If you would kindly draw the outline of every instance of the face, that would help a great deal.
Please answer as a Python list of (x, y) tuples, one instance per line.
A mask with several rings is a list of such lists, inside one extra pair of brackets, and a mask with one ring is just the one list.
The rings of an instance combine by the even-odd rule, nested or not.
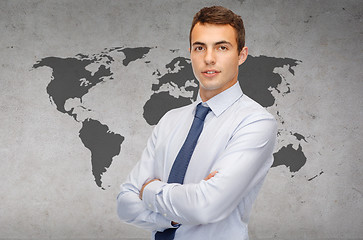
[(233, 27), (228, 24), (224, 25), (206, 24), (197, 23), (194, 27), (191, 34), (191, 47), (190, 51), (193, 70), (195, 77), (198, 79), (200, 87), (200, 95), (203, 101), (206, 101), (237, 83), (238, 71), (238, 67), (246, 60), (248, 53), (247, 47), (245, 47), (238, 53), (237, 46), (236, 33)]

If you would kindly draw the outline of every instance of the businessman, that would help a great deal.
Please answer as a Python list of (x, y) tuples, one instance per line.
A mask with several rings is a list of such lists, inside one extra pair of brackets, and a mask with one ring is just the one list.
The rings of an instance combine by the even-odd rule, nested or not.
[(151, 239), (200, 240), (209, 239), (248, 240), (248, 222), (250, 211), (273, 160), (273, 151), (276, 138), (276, 123), (274, 117), (261, 106), (243, 93), (238, 81), (238, 67), (247, 59), (248, 49), (245, 45), (245, 33), (242, 18), (230, 10), (219, 6), (202, 8), (194, 17), (190, 31), (190, 56), (194, 74), (199, 83), (199, 93), (196, 101), (187, 106), (172, 110), (165, 114), (154, 129), (150, 137), (139, 161), (121, 186), (121, 191), (117, 197), (118, 215), (123, 221), (152, 231)]

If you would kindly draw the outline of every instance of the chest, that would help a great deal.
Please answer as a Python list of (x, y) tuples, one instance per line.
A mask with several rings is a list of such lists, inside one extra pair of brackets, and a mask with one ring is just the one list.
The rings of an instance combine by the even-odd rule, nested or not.
[[(185, 176), (184, 183), (195, 183), (199, 182), (207, 176), (213, 170), (213, 166), (218, 162), (219, 158), (226, 148), (238, 125), (239, 121), (231, 116), (226, 115), (218, 118), (212, 116), (206, 119), (203, 129), (189, 163)], [(180, 119), (180, 121), (176, 121), (173, 127), (158, 137), (155, 150), (155, 171), (160, 179), (163, 181), (167, 181), (170, 171), (176, 157), (186, 138), (192, 123), (192, 119)]]

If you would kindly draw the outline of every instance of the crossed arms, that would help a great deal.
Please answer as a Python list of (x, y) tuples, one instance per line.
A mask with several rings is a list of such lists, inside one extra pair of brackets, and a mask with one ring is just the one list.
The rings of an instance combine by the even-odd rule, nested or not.
[(157, 127), (154, 131), (140, 160), (131, 172), (126, 181), (121, 187), (121, 191), (117, 198), (118, 204), (118, 214), (121, 219), (129, 223), (154, 231), (160, 231), (172, 227), (171, 222), (195, 225), (217, 222), (229, 216), (236, 208), (246, 195), (263, 181), (272, 163), (272, 156), (276, 135), (276, 126), (275, 119), (251, 120), (251, 123), (242, 126), (235, 131), (227, 146), (214, 166), (210, 167), (215, 171), (197, 183), (186, 184), (182, 185), (174, 183), (170, 184), (161, 181), (157, 181), (153, 175), (155, 142), (157, 141)]

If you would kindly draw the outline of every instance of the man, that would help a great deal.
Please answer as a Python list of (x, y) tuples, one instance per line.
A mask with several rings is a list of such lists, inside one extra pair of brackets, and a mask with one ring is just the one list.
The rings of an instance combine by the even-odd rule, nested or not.
[[(211, 239), (248, 239), (247, 223), (253, 202), (273, 161), (272, 155), (276, 136), (276, 121), (264, 108), (242, 93), (238, 80), (238, 67), (247, 59), (248, 49), (244, 45), (244, 26), (241, 18), (226, 8), (214, 6), (202, 9), (195, 15), (190, 32), (190, 54), (194, 73), (199, 82), (199, 95), (196, 101), (190, 105), (169, 111), (159, 122), (154, 129), (140, 160), (131, 172), (125, 183), (121, 185), (121, 191), (117, 198), (118, 204), (118, 215), (124, 221), (152, 231), (152, 239), (198, 240)], [(194, 130), (194, 116), (200, 108), (205, 109), (205, 120), (200, 120), (203, 129), (200, 134), (195, 147), (191, 152), (183, 171), (177, 168), (181, 156), (186, 150), (181, 150)], [(176, 180), (174, 175), (181, 175), (182, 181)], [(172, 232), (171, 237), (162, 237), (168, 232)]]

